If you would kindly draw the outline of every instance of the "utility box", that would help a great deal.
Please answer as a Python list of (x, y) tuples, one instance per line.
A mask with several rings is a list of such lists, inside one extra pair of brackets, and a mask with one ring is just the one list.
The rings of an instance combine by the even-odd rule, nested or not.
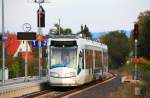
[[(4, 80), (8, 80), (8, 68), (5, 68), (4, 73)], [(2, 81), (3, 76), (2, 78), (3, 73), (2, 75), (3, 71), (3, 69), (1, 67), (0, 72), (0, 81)]]

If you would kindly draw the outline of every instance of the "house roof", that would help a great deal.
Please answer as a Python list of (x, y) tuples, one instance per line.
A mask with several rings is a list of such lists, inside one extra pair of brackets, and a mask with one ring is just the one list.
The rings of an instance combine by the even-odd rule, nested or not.
[[(29, 61), (33, 60), (33, 57), (32, 52), (28, 52), (28, 60), (31, 60)], [(25, 58), (26, 56), (26, 52), (22, 52), (22, 57)]]
[[(9, 39), (9, 40), (5, 42), (6, 50), (7, 48), (7, 53), (8, 55), (12, 55), (13, 56), (17, 51), (21, 43), (21, 41), (19, 40), (17, 40), (17, 38), (16, 34), (9, 34), (7, 35)], [(33, 57), (32, 51), (30, 52), (28, 52), (28, 57), (30, 61), (31, 59), (32, 61)], [(22, 52), (22, 57), (25, 58), (26, 52)], [(31, 45), (29, 45), (29, 46), (31, 50)], [(28, 44), (29, 44), (29, 43), (28, 42)]]
[(10, 34), (8, 35), (9, 41), (5, 42), (6, 47), (8, 55), (14, 55), (16, 52), (21, 42), (20, 40), (17, 40), (17, 36), (14, 34)]

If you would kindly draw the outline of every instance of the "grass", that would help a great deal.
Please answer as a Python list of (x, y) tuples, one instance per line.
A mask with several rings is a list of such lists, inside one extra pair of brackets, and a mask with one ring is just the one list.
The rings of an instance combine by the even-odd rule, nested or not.
[[(140, 96), (139, 95), (135, 95), (135, 88), (137, 85), (129, 83), (125, 83), (123, 84), (114, 92), (109, 96), (106, 98), (140, 98)], [(147, 98), (148, 98), (148, 97), (147, 96)]]
[[(146, 87), (146, 84), (141, 81), (141, 83), (143, 83), (143, 85), (138, 83), (139, 84), (131, 83), (127, 82), (122, 84), (121, 85), (117, 90), (113, 92), (107, 97), (105, 98), (150, 98), (150, 87), (149, 89), (147, 85)], [(132, 76), (134, 68), (134, 64), (125, 64), (125, 65), (117, 70), (118, 74), (121, 76)], [(136, 95), (135, 89), (139, 88), (138, 89), (140, 90), (138, 90), (140, 93), (140, 95)], [(146, 75), (150, 73), (146, 73), (145, 78), (146, 76), (146, 80), (149, 76), (150, 75)], [(147, 67), (146, 68), (145, 72), (149, 72), (148, 71), (149, 66)], [(143, 72), (142, 73), (143, 75)], [(144, 87), (146, 88), (143, 88)]]

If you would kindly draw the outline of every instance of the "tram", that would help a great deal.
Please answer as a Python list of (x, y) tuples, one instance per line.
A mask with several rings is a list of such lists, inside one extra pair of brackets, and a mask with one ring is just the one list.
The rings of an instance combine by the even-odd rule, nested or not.
[(48, 39), (47, 49), (48, 55), (48, 62), (47, 66), (48, 70), (48, 80), (50, 85), (53, 86), (77, 86), (82, 85), (89, 82), (99, 79), (105, 76), (108, 72), (108, 49), (106, 45), (99, 42), (94, 41), (82, 38), (78, 36), (72, 35), (50, 35)]

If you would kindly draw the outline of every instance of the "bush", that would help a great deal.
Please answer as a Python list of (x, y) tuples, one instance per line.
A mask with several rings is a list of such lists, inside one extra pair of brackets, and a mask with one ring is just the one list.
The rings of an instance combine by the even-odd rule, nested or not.
[(149, 92), (150, 90), (150, 61), (147, 60), (143, 58), (141, 60), (140, 58), (138, 62), (137, 62), (140, 74), (141, 74), (141, 81), (142, 83), (141, 88), (141, 92), (142, 96), (144, 96), (144, 98), (147, 98), (145, 96), (150, 96)]
[(28, 67), (28, 75), (31, 76), (35, 76), (36, 74), (35, 68), (36, 66), (36, 61), (34, 60), (31, 62), (29, 62)]
[(12, 64), (10, 72), (10, 78), (15, 78), (19, 76), (19, 72), (20, 70), (18, 62), (16, 62)]

